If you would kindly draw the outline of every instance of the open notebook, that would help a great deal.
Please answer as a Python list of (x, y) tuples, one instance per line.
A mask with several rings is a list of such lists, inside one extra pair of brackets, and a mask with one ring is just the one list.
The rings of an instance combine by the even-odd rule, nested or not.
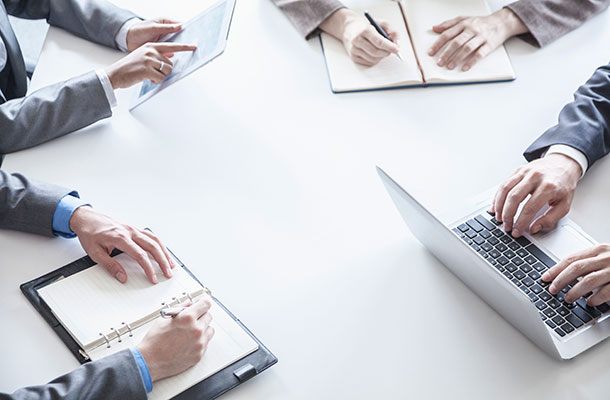
[(376, 20), (386, 20), (399, 31), (400, 39), (399, 44), (404, 61), (393, 55), (385, 58), (373, 67), (367, 67), (353, 63), (341, 42), (328, 34), (323, 33), (320, 37), (333, 93), (445, 84), (458, 84), (507, 81), (516, 79), (511, 64), (505, 49), (501, 46), (485, 58), (474, 65), (470, 71), (462, 72), (460, 64), (453, 70), (437, 66), (435, 57), (428, 56), (427, 52), (439, 35), (431, 30), (433, 26), (460, 15), (488, 15), (490, 10), (485, 0), (402, 0), (398, 1), (382, 1), (355, 11), (363, 13), (367, 9)]
[[(54, 315), (77, 343), (88, 358), (95, 360), (136, 345), (140, 342), (154, 321), (160, 317), (160, 310), (167, 305), (171, 306), (203, 294), (206, 289), (181, 266), (173, 268), (173, 276), (170, 280), (159, 274), (159, 283), (153, 286), (137, 263), (125, 254), (120, 254), (115, 257), (127, 271), (128, 279), (124, 285), (118, 282), (98, 264), (38, 289), (39, 294)], [(257, 342), (225, 311), (213, 300), (211, 311), (215, 333), (201, 362), (181, 374), (155, 382), (153, 390), (149, 395), (149, 399), (167, 399), (172, 397), (259, 349)]]

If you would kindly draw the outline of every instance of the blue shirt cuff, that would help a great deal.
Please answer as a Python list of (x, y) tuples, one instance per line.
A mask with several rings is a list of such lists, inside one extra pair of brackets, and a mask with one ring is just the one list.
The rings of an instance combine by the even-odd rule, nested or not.
[(136, 362), (143, 380), (144, 385), (147, 393), (151, 392), (153, 388), (153, 385), (150, 373), (146, 363), (143, 357), (139, 351), (135, 348), (129, 348)]
[(69, 224), (73, 213), (81, 206), (91, 205), (80, 199), (77, 192), (72, 192), (61, 199), (56, 207), (53, 217), (52, 224), (53, 233), (57, 236), (68, 238), (72, 238), (76, 236), (71, 230)]

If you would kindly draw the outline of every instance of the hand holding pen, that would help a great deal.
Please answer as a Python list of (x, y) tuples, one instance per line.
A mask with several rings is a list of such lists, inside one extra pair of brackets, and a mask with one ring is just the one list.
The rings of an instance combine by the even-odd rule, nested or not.
[(382, 21), (377, 21), (378, 25), (390, 40), (381, 35), (375, 28), (362, 14), (346, 8), (342, 8), (335, 12), (325, 21), (319, 26), (323, 31), (341, 40), (349, 56), (355, 62), (367, 66), (372, 66), (376, 64), (384, 58), (399, 52), (399, 47), (396, 43), (398, 39), (398, 33), (389, 23)]
[(153, 382), (180, 373), (198, 363), (204, 356), (207, 348), (215, 333), (214, 329), (211, 325), (213, 315), (209, 312), (212, 306), (212, 299), (205, 295), (186, 307), (180, 306), (172, 312), (169, 318), (157, 318), (142, 340), (136, 347), (144, 359), (148, 368)]
[[(394, 42), (381, 26), (377, 23), (369, 13), (368, 11), (365, 11), (364, 15), (377, 32), (387, 40), (393, 43), (395, 43)], [(395, 53), (400, 60), (404, 62), (404, 60), (399, 51)]]

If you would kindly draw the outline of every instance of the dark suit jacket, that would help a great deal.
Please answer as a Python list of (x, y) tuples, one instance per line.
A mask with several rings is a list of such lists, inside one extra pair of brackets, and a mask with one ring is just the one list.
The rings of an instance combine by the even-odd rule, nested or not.
[(566, 105), (560, 113), (558, 124), (547, 131), (528, 147), (524, 154), (525, 158), (530, 161), (542, 156), (549, 146), (556, 144), (565, 144), (577, 149), (587, 157), (589, 167), (610, 152), (610, 64), (597, 69), (591, 78), (574, 93), (574, 101)]

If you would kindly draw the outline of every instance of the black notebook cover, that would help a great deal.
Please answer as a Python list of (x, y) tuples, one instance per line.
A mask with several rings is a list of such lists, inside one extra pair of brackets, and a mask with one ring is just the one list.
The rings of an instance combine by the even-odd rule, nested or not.
[[(182, 400), (191, 399), (214, 399), (247, 380), (257, 375), (276, 363), (278, 359), (262, 344), (242, 322), (238, 319), (216, 298), (212, 296), (212, 299), (234, 319), (240, 327), (246, 331), (259, 346), (259, 349), (191, 387), (173, 398)], [(34, 307), (38, 311), (81, 364), (89, 361), (80, 352), (81, 348), (55, 317), (48, 306), (39, 296), (37, 290), (50, 284), (62, 277), (66, 277), (86, 269), (96, 264), (90, 257), (86, 256), (67, 265), (33, 280), (25, 283), (20, 286), (22, 292)], [(197, 282), (201, 283), (181, 261), (172, 253), (179, 266), (185, 269)], [(121, 251), (115, 250), (111, 256), (117, 256)]]

